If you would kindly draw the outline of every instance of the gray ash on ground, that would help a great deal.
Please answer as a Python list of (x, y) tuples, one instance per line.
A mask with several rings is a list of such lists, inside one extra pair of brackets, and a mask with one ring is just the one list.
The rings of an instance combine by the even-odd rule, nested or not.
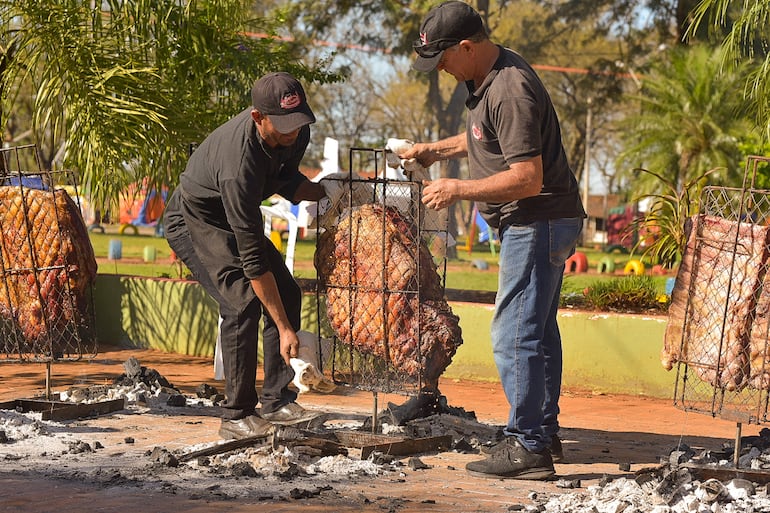
[[(190, 399), (157, 370), (143, 366), (135, 357), (130, 357), (123, 365), (125, 372), (113, 380), (112, 385), (73, 386), (58, 395), (58, 400), (66, 402), (81, 403), (92, 403), (122, 398), (131, 403), (162, 405), (174, 407), (183, 407), (190, 404)], [(205, 398), (213, 404), (218, 404), (224, 397), (213, 387), (207, 386), (204, 390), (211, 393)], [(199, 393), (198, 397), (203, 398)]]
[[(381, 481), (392, 483), (394, 490), (411, 474), (435, 472), (435, 465), (423, 463), (419, 454), (399, 457), (376, 451), (363, 461), (354, 449), (345, 454), (327, 454), (316, 445), (277, 440), (184, 461), (184, 454), (225, 443), (220, 441), (171, 449), (160, 444), (144, 449), (133, 443), (133, 416), (152, 415), (160, 423), (172, 416), (201, 414), (210, 417), (217, 407), (212, 400), (220, 394), (214, 386), (200, 385), (194, 397), (185, 396), (161, 375), (131, 359), (123, 366), (127, 371), (110, 385), (72, 388), (61, 395), (73, 401), (91, 401), (121, 397), (126, 399), (126, 410), (109, 415), (113, 428), (95, 427), (106, 425), (91, 418), (60, 422), (42, 421), (40, 414), (0, 409), (0, 432), (5, 435), (0, 445), (0, 459), (10, 472), (31, 472), (57, 479), (84, 480), (109, 486), (130, 486), (213, 500), (244, 498), (259, 501), (340, 501), (350, 483)], [(682, 442), (661, 457), (658, 465), (625, 477), (607, 478), (583, 488), (580, 479), (555, 480), (548, 493), (531, 493), (526, 502), (509, 504), (508, 511), (583, 513), (626, 513), (643, 512), (666, 513), (726, 513), (770, 511), (767, 485), (730, 474), (734, 449), (729, 443), (710, 449), (690, 447)], [(477, 421), (473, 416), (439, 413), (394, 424), (383, 424), (381, 432), (413, 438), (452, 435), (451, 452), (478, 454), (481, 447), (490, 446), (503, 437), (501, 427)], [(761, 472), (770, 466), (770, 430), (764, 429), (759, 436), (742, 438), (740, 468)], [(364, 421), (337, 422), (330, 430), (318, 425), (315, 433), (320, 439), (334, 430), (362, 431), (370, 428)], [(701, 475), (694, 466), (726, 471), (720, 479)], [(167, 401), (172, 396), (185, 399), (176, 406)], [(515, 480), (511, 486), (526, 487), (528, 483)], [(381, 504), (397, 512), (399, 504)]]

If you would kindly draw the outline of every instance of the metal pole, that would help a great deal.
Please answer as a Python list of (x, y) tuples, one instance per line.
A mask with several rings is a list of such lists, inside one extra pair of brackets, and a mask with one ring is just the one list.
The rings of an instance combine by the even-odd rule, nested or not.
[[(590, 173), (591, 143), (592, 121), (592, 98), (587, 98), (587, 107), (585, 132), (585, 150), (584, 157), (583, 180), (584, 178), (582, 199), (584, 209), (588, 215), (589, 194)], [(586, 239), (589, 235), (588, 227), (591, 214), (586, 216), (583, 232), (583, 246), (587, 245)]]
[(373, 402), (372, 425), (372, 433), (377, 433), (378, 417), (378, 394), (376, 390), (373, 393)]
[(584, 168), (583, 172), (584, 176), (583, 191), (583, 198), (584, 206), (586, 209), (588, 205), (589, 191), (590, 163), (591, 153), (590, 148), (591, 142), (592, 120), (592, 99), (588, 97), (587, 102), (586, 127), (584, 161)]
[(737, 470), (739, 467), (739, 463), (741, 444), (741, 437), (742, 425), (739, 421), (736, 425), (736, 435), (734, 453), (734, 465)]
[(51, 386), (51, 372), (52, 362), (47, 360), (46, 365), (46, 371), (45, 394), (45, 398), (50, 401), (52, 397)]

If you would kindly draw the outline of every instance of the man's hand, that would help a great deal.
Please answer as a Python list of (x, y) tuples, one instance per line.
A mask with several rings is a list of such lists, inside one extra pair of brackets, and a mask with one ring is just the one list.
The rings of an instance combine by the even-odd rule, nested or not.
[(290, 365), (290, 359), (298, 357), (299, 344), (299, 340), (295, 331), (291, 330), (285, 330), (280, 333), (280, 353), (287, 365)]
[(410, 148), (397, 155), (404, 161), (412, 161), (413, 158), (420, 166), (426, 168), (430, 167), (434, 163), (439, 160), (440, 155), (431, 149), (429, 143), (416, 143)]
[(460, 199), (459, 192), (460, 181), (456, 179), (442, 178), (437, 180), (431, 181), (425, 180), (422, 182), (424, 186), (422, 196), (422, 203), (433, 210), (439, 210), (447, 207), (453, 204)]

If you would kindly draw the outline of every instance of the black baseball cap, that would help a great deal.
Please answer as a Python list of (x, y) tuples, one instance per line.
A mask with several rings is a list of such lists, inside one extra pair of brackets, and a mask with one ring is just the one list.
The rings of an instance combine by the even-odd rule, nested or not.
[(276, 130), (282, 133), (289, 133), (303, 126), (314, 123), (316, 119), (306, 100), (306, 95), (301, 85), (291, 74), (284, 72), (275, 72), (266, 75), (256, 81), (251, 91), (253, 107), (264, 115), (268, 116)]
[(470, 5), (460, 1), (447, 1), (432, 9), (426, 16), (420, 28), (420, 38), (413, 46), (418, 56), (412, 67), (417, 71), (430, 72), (436, 68), (445, 50), (476, 34), (482, 30), (483, 24), (481, 17)]

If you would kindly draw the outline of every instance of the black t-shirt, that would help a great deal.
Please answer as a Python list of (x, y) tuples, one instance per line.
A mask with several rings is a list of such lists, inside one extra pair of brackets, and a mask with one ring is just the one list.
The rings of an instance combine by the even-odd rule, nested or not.
[[(260, 203), (276, 193), (291, 201), (298, 187), (306, 178), (299, 171), (299, 164), (309, 143), (310, 131), (309, 125), (302, 128), (294, 145), (274, 149), (267, 146), (258, 134), (249, 107), (213, 131), (192, 154), (184, 171), (180, 177), (180, 209), (184, 214), (187, 228), (205, 264), (221, 264), (212, 261), (224, 252), (230, 253), (239, 258), (243, 273), (250, 280), (269, 270), (269, 264), (264, 252), (266, 241)], [(228, 247), (206, 248), (207, 244), (217, 244), (224, 240)], [(217, 277), (220, 282), (224, 276), (219, 272)]]
[(474, 91), (472, 81), (466, 83), (470, 93), (466, 103), (468, 109), (467, 128), (468, 153), (471, 179), (484, 178), (508, 169), (511, 164), (541, 155), (543, 163), (543, 188), (537, 196), (504, 203), (478, 203), (479, 211), (490, 226), (497, 228), (513, 223), (526, 223), (538, 220), (585, 216), (576, 179), (568, 163), (562, 143), (559, 122), (548, 93), (533, 69), (521, 56), (511, 50), (500, 47), (500, 56), (480, 87)]

